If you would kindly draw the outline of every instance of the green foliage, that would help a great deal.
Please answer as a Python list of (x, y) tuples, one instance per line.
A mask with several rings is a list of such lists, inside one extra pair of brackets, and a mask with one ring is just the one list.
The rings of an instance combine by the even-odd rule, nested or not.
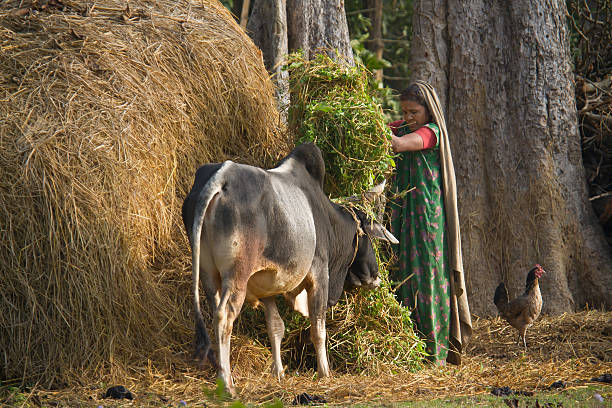
[(19, 387), (13, 386), (7, 387), (0, 387), (0, 402), (9, 406), (22, 406), (26, 403), (28, 399), (26, 394)]
[(367, 372), (372, 374), (383, 367), (393, 370), (416, 370), (422, 367), (426, 355), (424, 342), (418, 337), (414, 330), (409, 309), (402, 307), (395, 298), (383, 264), (381, 287), (375, 290), (362, 290), (356, 293), (347, 293), (343, 299), (333, 309), (330, 314), (337, 314), (341, 316), (355, 316), (354, 320), (331, 319), (329, 324), (330, 330), (330, 359), (340, 361), (347, 356), (351, 358), (343, 363), (344, 369), (351, 372)]
[(360, 63), (364, 66), (370, 71), (387, 68), (391, 68), (392, 66), (391, 62), (383, 58), (379, 59), (374, 52), (370, 51), (365, 45), (368, 38), (370, 34), (364, 34), (357, 38), (351, 39), (351, 45), (354, 55), (355, 60)]
[(331, 196), (350, 195), (360, 193), (389, 176), (394, 166), (390, 150), (391, 133), (386, 124), (386, 120), (380, 105), (380, 90), (369, 72), (359, 63), (354, 67), (350, 67), (325, 55), (317, 55), (315, 60), (306, 61), (300, 52), (288, 56), (284, 69), (288, 70), (290, 75), (291, 105), (289, 109), (289, 125), (297, 136), (297, 143), (314, 142), (322, 151), (326, 167), (326, 190)]
[(224, 6), (230, 10), (232, 10), (232, 9), (234, 5), (234, 1), (232, 0), (221, 0), (221, 2)]
[(382, 32), (384, 47), (382, 60), (377, 60), (375, 56), (368, 48), (371, 41), (370, 32), (371, 28), (370, 11), (364, 8), (364, 2), (360, 0), (345, 0), (345, 8), (351, 41), (355, 58), (360, 61), (370, 70), (384, 68), (383, 85), (399, 91), (405, 87), (410, 76), (410, 45), (412, 28), (413, 0), (383, 1)]

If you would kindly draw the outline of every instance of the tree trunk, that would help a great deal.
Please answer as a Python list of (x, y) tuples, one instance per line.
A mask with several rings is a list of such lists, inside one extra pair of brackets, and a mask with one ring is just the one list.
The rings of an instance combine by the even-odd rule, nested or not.
[(337, 51), (350, 65), (354, 64), (343, 0), (287, 0), (288, 42), (290, 52), (302, 50), (306, 58), (312, 58), (316, 53), (324, 52), (335, 59)]
[(445, 109), (457, 180), (465, 272), (471, 309), (478, 315), (491, 315), (496, 313), (492, 299), (495, 288), (501, 280), (507, 282), (512, 298), (523, 291), (527, 272), (533, 264), (540, 263), (548, 273), (539, 281), (544, 301), (543, 312), (557, 314), (586, 306), (612, 308), (612, 252), (588, 200), (578, 129), (567, 29), (565, 23), (565, 3), (534, 0), (523, 2), (463, 2), (456, 0), (416, 0), (412, 49), (414, 79), (428, 80), (436, 88)]
[(281, 69), (282, 60), (288, 53), (287, 30), (286, 0), (259, 0), (254, 3), (253, 7), (247, 28), (250, 35), (255, 44), (262, 51), (265, 66), (272, 75), (275, 83), (275, 91), (277, 102), (282, 113), (289, 104), (288, 79), (288, 72)]
[(243, 2), (242, 0), (236, 0), (233, 2), (233, 6), (231, 10), (231, 12), (239, 24), (240, 20)]
[(249, 10), (250, 4), (250, 0), (243, 0), (240, 17), (240, 26), (244, 28), (246, 28), (248, 20)]
[(256, 45), (262, 50), (265, 66), (272, 75), (275, 82), (275, 91), (282, 118), (286, 119), (285, 112), (289, 104), (288, 73), (281, 70), (281, 64), (285, 55), (302, 49), (306, 58), (313, 58), (317, 53), (324, 52), (334, 59), (339, 55), (350, 65), (354, 64), (343, 0), (261, 0), (254, 2), (247, 26), (247, 30)]
[[(368, 49), (374, 53), (379, 60), (383, 58), (383, 53), (384, 47), (382, 35), (383, 2), (383, 0), (368, 0), (368, 7), (370, 10), (370, 19), (372, 23), (371, 36), (371, 40), (368, 44)], [(375, 79), (379, 82), (383, 80), (383, 69), (374, 70)]]
[[(412, 80), (418, 79), (428, 81), (436, 90), (444, 111), (447, 112), (448, 70), (448, 37), (446, 16), (447, 0), (414, 0), (413, 31), (411, 38), (411, 58)], [(447, 117), (447, 123), (451, 119)]]

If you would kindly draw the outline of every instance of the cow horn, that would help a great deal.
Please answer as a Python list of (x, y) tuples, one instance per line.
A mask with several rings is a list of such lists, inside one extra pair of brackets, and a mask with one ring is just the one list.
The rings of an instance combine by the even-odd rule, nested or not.
[(368, 223), (364, 226), (369, 236), (385, 241), (387, 241), (393, 244), (398, 244), (399, 242), (396, 237), (381, 224), (376, 222), (371, 222), (373, 223)]

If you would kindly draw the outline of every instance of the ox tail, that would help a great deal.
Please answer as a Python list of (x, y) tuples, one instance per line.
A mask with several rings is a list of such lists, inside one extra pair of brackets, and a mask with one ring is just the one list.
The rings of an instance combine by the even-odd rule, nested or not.
[[(201, 237), (204, 219), (211, 202), (222, 189), (222, 173), (226, 166), (230, 162), (226, 162), (219, 169), (209, 180), (197, 196), (194, 212), (194, 219), (191, 233), (192, 253), (192, 268), (193, 293), (195, 317), (195, 346), (194, 357), (202, 362), (208, 361), (216, 368), (218, 368), (217, 358), (211, 346), (211, 342), (201, 311), (199, 293), (200, 261), (200, 255)], [(214, 299), (207, 295), (210, 308), (213, 312), (215, 308)]]

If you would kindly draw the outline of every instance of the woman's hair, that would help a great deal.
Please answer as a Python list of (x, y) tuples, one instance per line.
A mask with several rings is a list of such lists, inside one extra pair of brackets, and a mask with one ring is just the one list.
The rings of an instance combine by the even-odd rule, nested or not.
[(405, 89), (401, 92), (400, 97), (400, 101), (412, 101), (418, 103), (428, 109), (427, 103), (420, 89), (417, 84), (411, 84)]
[(429, 107), (425, 98), (417, 84), (413, 83), (401, 92), (400, 97), (400, 101), (411, 101), (415, 102), (419, 104), (425, 108), (430, 117), (432, 117)]

